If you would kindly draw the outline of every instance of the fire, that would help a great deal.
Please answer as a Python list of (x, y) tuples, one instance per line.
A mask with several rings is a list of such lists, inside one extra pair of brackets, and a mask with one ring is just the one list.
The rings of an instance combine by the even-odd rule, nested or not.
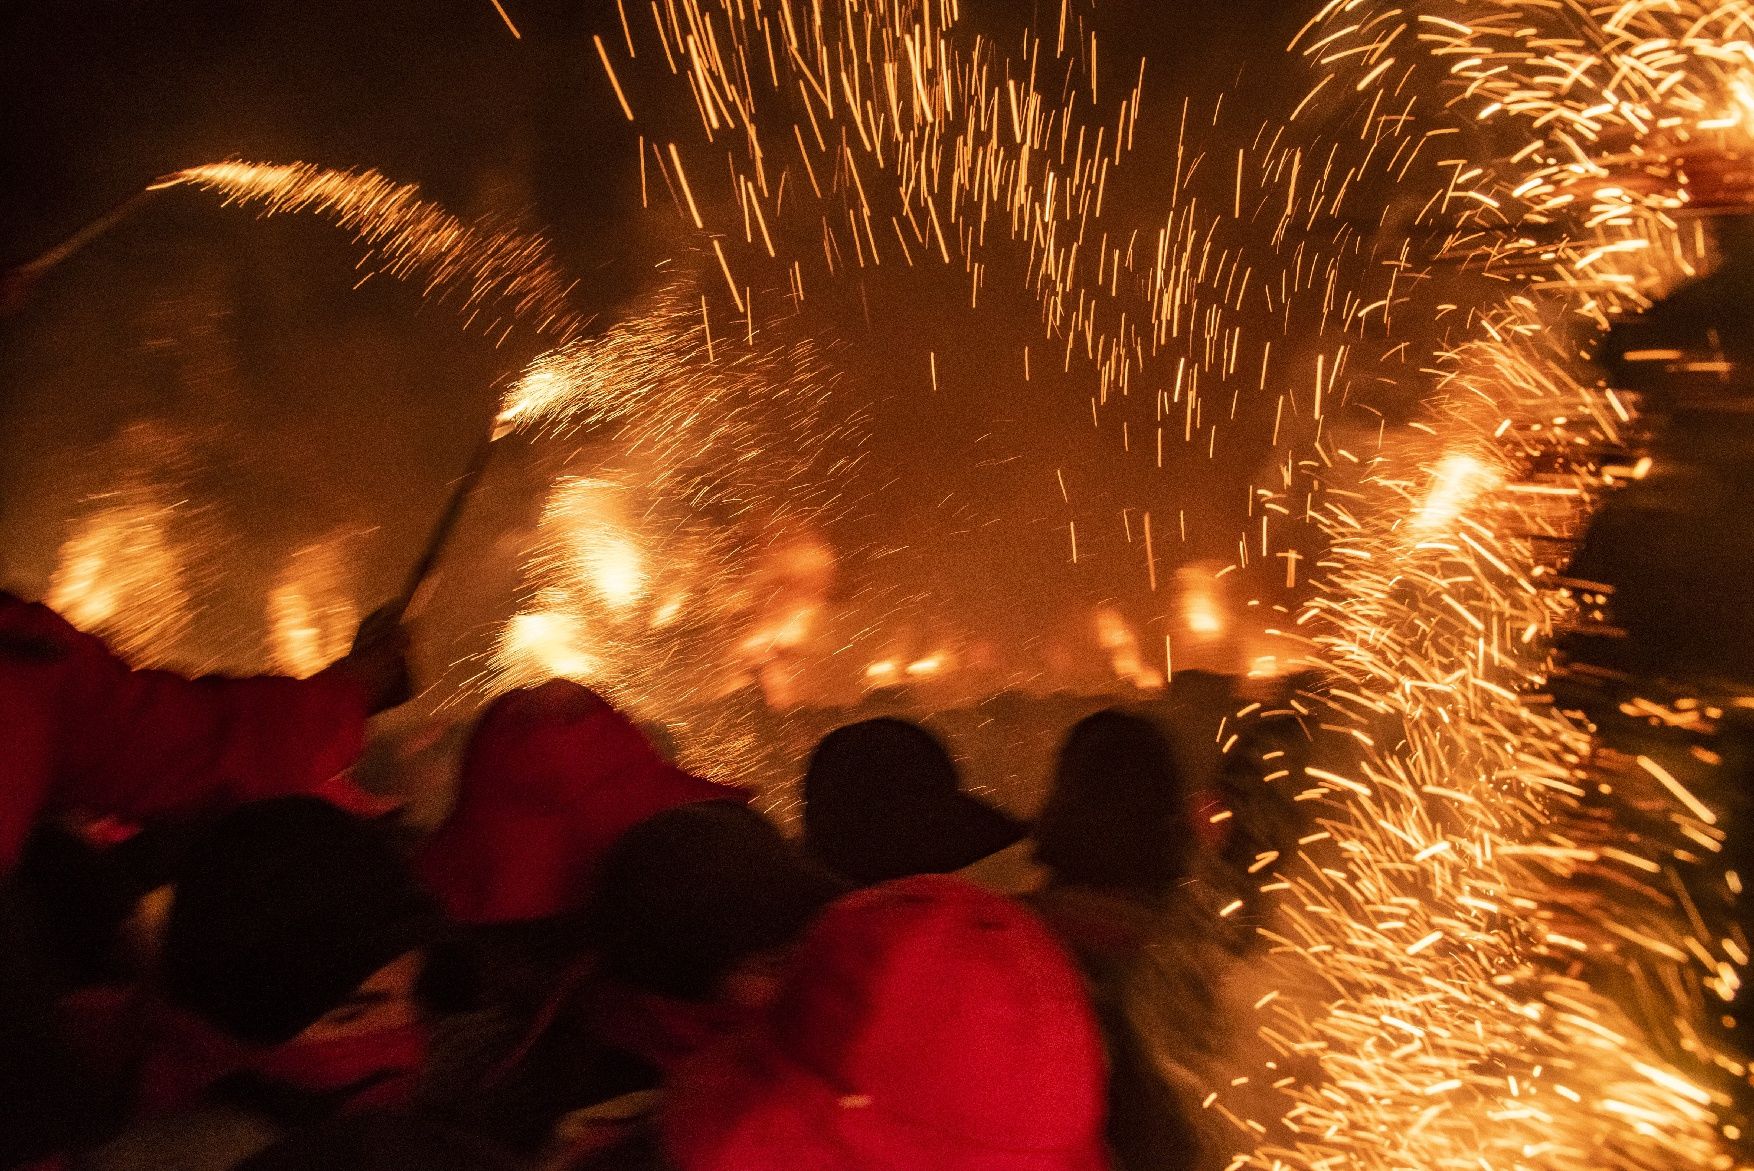
[(151, 663), (173, 657), (192, 620), (186, 557), (173, 532), (180, 515), (177, 505), (165, 502), (159, 489), (141, 482), (99, 499), (95, 510), (79, 523), (61, 548), (45, 601), (79, 627), (105, 634), (125, 655)]
[(1433, 533), (1448, 530), (1474, 499), (1504, 483), (1502, 473), (1475, 456), (1463, 453), (1451, 453), (1441, 459), (1432, 473), (1431, 485), (1412, 523), (1414, 530), (1420, 533)]
[(907, 675), (914, 678), (929, 678), (938, 675), (947, 669), (949, 662), (948, 656), (943, 652), (936, 652), (908, 663), (905, 669)]
[(1185, 629), (1199, 640), (1209, 641), (1216, 640), (1225, 634), (1228, 628), (1221, 586), (1218, 577), (1203, 566), (1184, 566), (1176, 572), (1182, 623)]
[(602, 600), (614, 611), (624, 612), (637, 605), (645, 595), (647, 578), (642, 555), (637, 545), (626, 534), (606, 533), (582, 541), (579, 558), (589, 580)]
[(335, 541), (302, 548), (290, 557), (266, 600), (271, 656), (275, 668), (296, 677), (309, 677), (345, 653), (360, 616), (349, 591), (340, 547)]
[(495, 655), (495, 666), (508, 686), (532, 684), (548, 678), (565, 678), (588, 683), (602, 670), (601, 660), (587, 649), (588, 641), (584, 625), (575, 615), (554, 610), (535, 610), (518, 613), (511, 618), (501, 636)]
[(640, 540), (628, 524), (629, 505), (625, 486), (598, 478), (562, 478), (552, 490), (542, 525), (550, 534), (551, 560), (563, 577), (586, 588), (616, 619), (629, 618), (647, 597), (650, 574)]
[(1110, 657), (1111, 666), (1117, 678), (1125, 680), (1142, 689), (1160, 688), (1164, 682), (1162, 674), (1144, 664), (1138, 638), (1123, 616), (1112, 607), (1104, 606), (1097, 609), (1094, 620), (1098, 643)]

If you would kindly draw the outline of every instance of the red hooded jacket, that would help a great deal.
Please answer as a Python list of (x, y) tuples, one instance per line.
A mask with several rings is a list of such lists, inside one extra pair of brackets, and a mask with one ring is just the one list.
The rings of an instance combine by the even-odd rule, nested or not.
[(362, 752), (369, 700), (360, 684), (331, 669), (305, 680), (280, 677), (186, 677), (167, 671), (133, 669), (96, 636), (80, 632), (49, 608), (0, 592), (0, 776), (0, 875), (13, 868), (35, 821), (48, 812), (79, 811), (136, 820), (288, 794), (329, 790)]
[(682, 1171), (1109, 1171), (1103, 1140), (1105, 1077), (1102, 1043), (1077, 970), (1039, 921), (1018, 905), (953, 877), (928, 874), (868, 888), (838, 901), (804, 934), (776, 1002), (749, 1027), (709, 1043), (675, 1070), (661, 1120), (664, 1153)]
[(663, 760), (632, 721), (596, 693), (576, 683), (559, 679), (501, 695), (483, 714), (465, 751), (456, 807), (423, 847), (416, 869), (448, 915), (461, 922), (480, 924), (537, 919), (575, 910), (584, 904), (605, 855), (624, 832), (655, 814), (690, 803), (716, 800), (749, 801), (748, 792), (691, 775)]

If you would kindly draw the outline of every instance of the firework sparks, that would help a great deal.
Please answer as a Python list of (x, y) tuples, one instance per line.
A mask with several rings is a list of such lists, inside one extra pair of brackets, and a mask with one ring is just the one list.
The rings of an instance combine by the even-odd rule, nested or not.
[(190, 168), (159, 179), (157, 187), (182, 186), (216, 192), (229, 203), (259, 207), (264, 215), (307, 213), (321, 216), (354, 233), (371, 257), (370, 269), (420, 284), (423, 295), (454, 299), (466, 322), (502, 342), (518, 325), (561, 343), (581, 335), (585, 324), (567, 300), (569, 287), (542, 238), (484, 224), (469, 225), (421, 198), (417, 186), (396, 184), (374, 171), (338, 171), (301, 163), (279, 165), (229, 161)]
[[(794, 311), (816, 284), (893, 266), (961, 268), (976, 308), (999, 247), (1020, 255), (1050, 361), (1086, 377), (1091, 422), (1126, 452), (1214, 461), (1243, 394), (1273, 407), (1267, 486), (1252, 485), (1232, 579), (1284, 558), (1288, 633), (1330, 678), (1305, 704), (1323, 721), (1327, 756), (1292, 779), (1320, 828), (1252, 873), (1276, 910), (1267, 931), (1286, 981), (1255, 1004), (1280, 1110), (1212, 1091), (1237, 1167), (1725, 1168), (1734, 1165), (1736, 1058), (1703, 1041), (1704, 999), (1734, 991), (1749, 957), (1678, 889), (1680, 869), (1722, 845), (1709, 794), (1679, 762), (1657, 752), (1614, 763), (1583, 726), (1542, 702), (1550, 636), (1575, 608), (1553, 585), (1553, 563), (1616, 475), (1591, 453), (1626, 448), (1636, 413), (1582, 371), (1577, 356), (1598, 330), (1699, 268), (1682, 216), (1736, 199), (1754, 104), (1747, 3), (1426, 0), (1411, 6), (1332, 0), (1295, 41), (1315, 77), (1289, 117), (1242, 143), (1202, 141), (1203, 111), (1186, 105), (1164, 157), (1168, 206), (1150, 223), (1125, 222), (1104, 204), (1111, 174), (1134, 152), (1144, 66), (1129, 91), (1099, 80), (1096, 39), (1070, 5), (1012, 55), (962, 28), (954, 0), (888, 0), (853, 6), (678, 0), (593, 46), (621, 118), (693, 110), (699, 129), (641, 137), (641, 171), (700, 241), (700, 270), (588, 338), (556, 266), (533, 238), (456, 220), (378, 175), (226, 162), (167, 178), (275, 212), (316, 211), (358, 234), (381, 270), (453, 299), (494, 338), (522, 322), (551, 344), (508, 388), (495, 427), (548, 438), (610, 427), (627, 454), (608, 473), (553, 481), (526, 607), (506, 625), (493, 663), (502, 683), (559, 674), (600, 684), (640, 714), (692, 719), (712, 765), (752, 752), (747, 722), (698, 715), (697, 695), (734, 693), (809, 639), (817, 618), (807, 599), (765, 600), (751, 562), (838, 507), (825, 369), (812, 348), (759, 336), (760, 273), (783, 272)], [(115, 523), (95, 524), (67, 547), (55, 589), (100, 625), (122, 608)], [(1165, 661), (1235, 635), (1216, 573), (1183, 569)], [(1406, 389), (1426, 406), (1399, 435), (1359, 425), (1375, 383)], [(1118, 675), (1154, 680), (1124, 617), (1104, 611), (1096, 632)], [(935, 677), (952, 661), (940, 652), (871, 662), (872, 684)], [(1154, 593), (1166, 536), (1187, 527), (1144, 522), (1141, 569)], [(1314, 528), (1323, 550), (1300, 554), (1291, 538)]]

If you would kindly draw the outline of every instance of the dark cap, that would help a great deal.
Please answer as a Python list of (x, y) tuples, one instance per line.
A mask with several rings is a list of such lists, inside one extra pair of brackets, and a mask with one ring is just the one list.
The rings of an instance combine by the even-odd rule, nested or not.
[(831, 869), (861, 886), (918, 874), (955, 872), (1016, 843), (1028, 833), (1026, 825), (960, 789), (957, 767), (942, 744), (927, 730), (906, 720), (885, 717), (847, 725), (828, 734), (813, 751), (804, 780), (805, 847)]
[(713, 996), (720, 981), (743, 959), (791, 943), (830, 901), (846, 891), (844, 884), (811, 863), (760, 813), (728, 801), (689, 805), (657, 815), (626, 833), (606, 857), (597, 893), (587, 909), (587, 921), (606, 973), (630, 985), (666, 996), (699, 1001)]

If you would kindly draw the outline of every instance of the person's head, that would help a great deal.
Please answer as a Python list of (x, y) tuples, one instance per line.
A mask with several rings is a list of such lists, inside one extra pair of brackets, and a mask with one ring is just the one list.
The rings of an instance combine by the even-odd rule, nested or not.
[(696, 1054), (676, 1072), (662, 1121), (663, 1146), (680, 1171), (742, 1171), (754, 1167), (806, 1167), (826, 1171), (1099, 1171), (1107, 1166), (1102, 1139), (1105, 1092), (1103, 1050), (1080, 977), (1042, 925), (1017, 904), (951, 876), (918, 876), (857, 892), (832, 905), (804, 935), (774, 1003), (750, 1031), (725, 1037)]
[(1025, 825), (961, 790), (956, 765), (943, 745), (927, 730), (906, 720), (884, 717), (847, 725), (828, 734), (813, 750), (803, 781), (805, 848), (832, 870), (857, 884), (866, 885), (916, 874), (954, 872), (1012, 845), (1027, 834)]
[(596, 893), (586, 911), (586, 927), (605, 974), (637, 989), (684, 1000), (707, 1001), (727, 996), (727, 983), (789, 946), (826, 905), (846, 889), (835, 879), (806, 861), (766, 818), (744, 806), (719, 802), (690, 805), (657, 815), (624, 834), (606, 857)]
[(1051, 871), (1056, 882), (1121, 891), (1151, 897), (1159, 895), (1187, 876), (1194, 844), (1186, 785), (1168, 737), (1150, 719), (1107, 708), (1074, 724), (1060, 751), (1053, 784), (1035, 828), (1035, 859)]
[(746, 802), (746, 792), (696, 777), (664, 761), (629, 718), (595, 692), (566, 680), (551, 680), (537, 687), (515, 690), (498, 697), (481, 717), (465, 749), (456, 807), (422, 848), (418, 864), (421, 876), (450, 917), (469, 924), (500, 924), (532, 921), (573, 914), (588, 900), (604, 855), (622, 833), (656, 813), (690, 803), (717, 800)]
[(413, 993), (434, 921), (432, 909), (381, 827), (356, 818), (314, 797), (286, 797), (242, 806), (216, 819), (189, 848), (176, 876), (160, 961), (167, 998), (248, 1046), (271, 1047), (298, 1039), (323, 1041), (406, 1026), (419, 1016)]

